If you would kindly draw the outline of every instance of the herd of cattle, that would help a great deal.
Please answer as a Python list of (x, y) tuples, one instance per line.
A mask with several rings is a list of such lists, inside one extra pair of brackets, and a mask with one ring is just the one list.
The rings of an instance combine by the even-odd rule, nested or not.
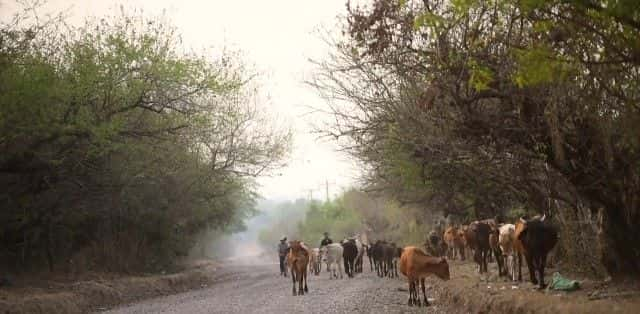
[[(559, 240), (557, 231), (543, 215), (527, 219), (521, 218), (513, 224), (502, 224), (493, 219), (475, 221), (467, 225), (447, 227), (441, 236), (436, 232), (430, 233), (424, 250), (415, 246), (399, 247), (394, 242), (376, 241), (371, 244), (363, 243), (357, 238), (346, 239), (339, 243), (333, 243), (317, 248), (310, 249), (301, 241), (291, 241), (286, 265), (290, 268), (293, 282), (293, 295), (302, 295), (307, 291), (307, 272), (319, 275), (324, 262), (330, 279), (343, 277), (343, 265), (346, 276), (351, 277), (363, 271), (363, 260), (366, 254), (369, 260), (370, 270), (380, 277), (398, 277), (398, 269), (409, 281), (409, 305), (429, 305), (425, 291), (425, 277), (432, 274), (444, 280), (449, 280), (449, 267), (447, 259), (456, 259), (465, 260), (468, 255), (473, 256), (473, 261), (477, 263), (479, 272), (484, 273), (488, 271), (487, 264), (488, 260), (495, 258), (500, 276), (508, 276), (513, 280), (522, 281), (521, 263), (523, 255), (526, 261), (532, 283), (544, 288), (544, 272), (547, 256)], [(423, 303), (418, 298), (418, 288), (422, 289)]]

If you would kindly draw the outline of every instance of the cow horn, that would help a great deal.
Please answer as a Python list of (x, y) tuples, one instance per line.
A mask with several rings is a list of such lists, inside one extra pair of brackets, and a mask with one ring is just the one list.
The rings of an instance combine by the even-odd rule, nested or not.
[(542, 223), (544, 221), (546, 217), (546, 213), (544, 214), (543, 214), (542, 218), (540, 220)]
[(526, 223), (526, 220), (521, 217), (520, 216), (520, 220), (522, 223)]

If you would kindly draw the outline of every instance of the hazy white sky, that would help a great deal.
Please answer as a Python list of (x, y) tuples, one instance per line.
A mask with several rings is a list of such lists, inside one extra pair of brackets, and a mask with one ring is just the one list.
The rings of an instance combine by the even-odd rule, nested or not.
[[(241, 50), (245, 61), (263, 74), (259, 79), (263, 95), (269, 99), (269, 107), (273, 108), (274, 114), (291, 123), (295, 133), (294, 146), (289, 166), (280, 171), (281, 175), (269, 178), (260, 178), (261, 192), (267, 198), (290, 199), (309, 196), (308, 188), (314, 188), (314, 198), (325, 198), (324, 181), (329, 180), (330, 194), (334, 195), (343, 188), (351, 185), (357, 173), (356, 166), (343, 155), (337, 152), (333, 143), (315, 140), (315, 136), (309, 133), (311, 129), (309, 122), (324, 118), (318, 114), (308, 115), (309, 107), (323, 106), (323, 101), (310, 87), (303, 85), (303, 80), (309, 77), (312, 67), (308, 60), (323, 58), (329, 49), (320, 38), (318, 29), (336, 30), (337, 16), (345, 13), (345, 0), (153, 0), (48, 0), (46, 6), (40, 11), (44, 13), (68, 10), (71, 23), (81, 23), (86, 17), (93, 16), (113, 15), (121, 5), (128, 9), (140, 9), (152, 16), (161, 14), (165, 10), (166, 14), (181, 33), (184, 45), (195, 49), (225, 46)], [(0, 18), (4, 20), (16, 10), (17, 4), (15, 0), (0, 0)]]

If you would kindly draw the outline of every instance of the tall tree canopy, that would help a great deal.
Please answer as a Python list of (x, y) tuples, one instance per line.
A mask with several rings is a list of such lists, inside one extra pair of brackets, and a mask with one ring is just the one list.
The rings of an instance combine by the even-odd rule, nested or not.
[(367, 5), (348, 4), (343, 36), (331, 40), (336, 48), (328, 60), (318, 62), (318, 72), (312, 84), (330, 100), (336, 122), (323, 128), (327, 134), (351, 139), (345, 149), (369, 166), (366, 180), (370, 189), (390, 190), (407, 202), (430, 203), (439, 202), (449, 214), (467, 215), (470, 209), (475, 219), (498, 214), (520, 205), (555, 214), (565, 228), (576, 228), (578, 233), (566, 238), (580, 242), (585, 232), (599, 235), (599, 257), (610, 274), (640, 274), (640, 239), (634, 229), (640, 221), (640, 81), (640, 6), (634, 1), (546, 1), (542, 0), (440, 1), (376, 0)]
[(279, 167), (289, 147), (290, 132), (273, 124), (255, 101), (249, 75), (236, 55), (222, 51), (216, 58), (181, 50), (181, 40), (175, 29), (162, 17), (153, 19), (124, 14), (91, 21), (80, 27), (71, 27), (59, 18), (27, 25), (19, 18), (0, 28), (0, 190), (0, 232), (0, 264), (13, 268), (35, 266), (46, 260), (50, 268), (80, 256), (102, 266), (125, 270), (152, 265), (186, 253), (192, 237), (205, 227), (234, 230), (242, 227), (243, 219), (252, 213), (256, 192), (253, 178)]

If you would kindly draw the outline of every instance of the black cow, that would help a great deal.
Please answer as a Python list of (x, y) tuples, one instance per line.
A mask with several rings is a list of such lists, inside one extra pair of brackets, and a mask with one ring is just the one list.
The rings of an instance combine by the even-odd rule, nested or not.
[[(536, 217), (532, 219), (526, 220), (520, 217), (520, 221), (516, 223), (516, 247), (520, 246), (520, 252), (525, 256), (530, 275), (531, 283), (538, 284), (540, 289), (545, 288), (544, 277), (544, 270), (548, 253), (554, 248), (558, 241), (558, 230), (547, 221), (545, 221), (546, 215), (544, 215), (540, 218)], [(518, 255), (519, 265), (521, 264), (521, 259), (520, 254)], [(519, 280), (521, 280), (521, 270), (519, 270)]]
[(484, 273), (488, 271), (487, 263), (488, 255), (490, 254), (491, 250), (489, 238), (491, 232), (491, 228), (488, 223), (476, 221), (471, 223), (466, 233), (472, 235), (467, 238), (473, 242), (468, 244), (474, 251), (474, 260), (479, 266), (479, 272)]
[(374, 271), (374, 263), (372, 253), (373, 255), (372, 251), (373, 245), (367, 244), (365, 245), (364, 246), (365, 250), (365, 254), (367, 255), (369, 261), (371, 273), (372, 272)]
[(378, 240), (372, 247), (371, 251), (375, 269), (377, 274), (380, 278), (384, 276), (386, 272), (384, 260), (384, 245), (385, 247), (387, 242)]
[(355, 270), (355, 261), (357, 257), (358, 253), (357, 247), (355, 242), (356, 241), (352, 239), (342, 241), (343, 253), (343, 258), (345, 271), (349, 277), (353, 277)]
[(384, 275), (388, 277), (392, 277), (397, 276), (397, 267), (393, 266), (398, 264), (394, 263), (394, 258), (397, 253), (397, 249), (394, 242), (390, 244), (383, 244), (383, 255), (384, 271)]

